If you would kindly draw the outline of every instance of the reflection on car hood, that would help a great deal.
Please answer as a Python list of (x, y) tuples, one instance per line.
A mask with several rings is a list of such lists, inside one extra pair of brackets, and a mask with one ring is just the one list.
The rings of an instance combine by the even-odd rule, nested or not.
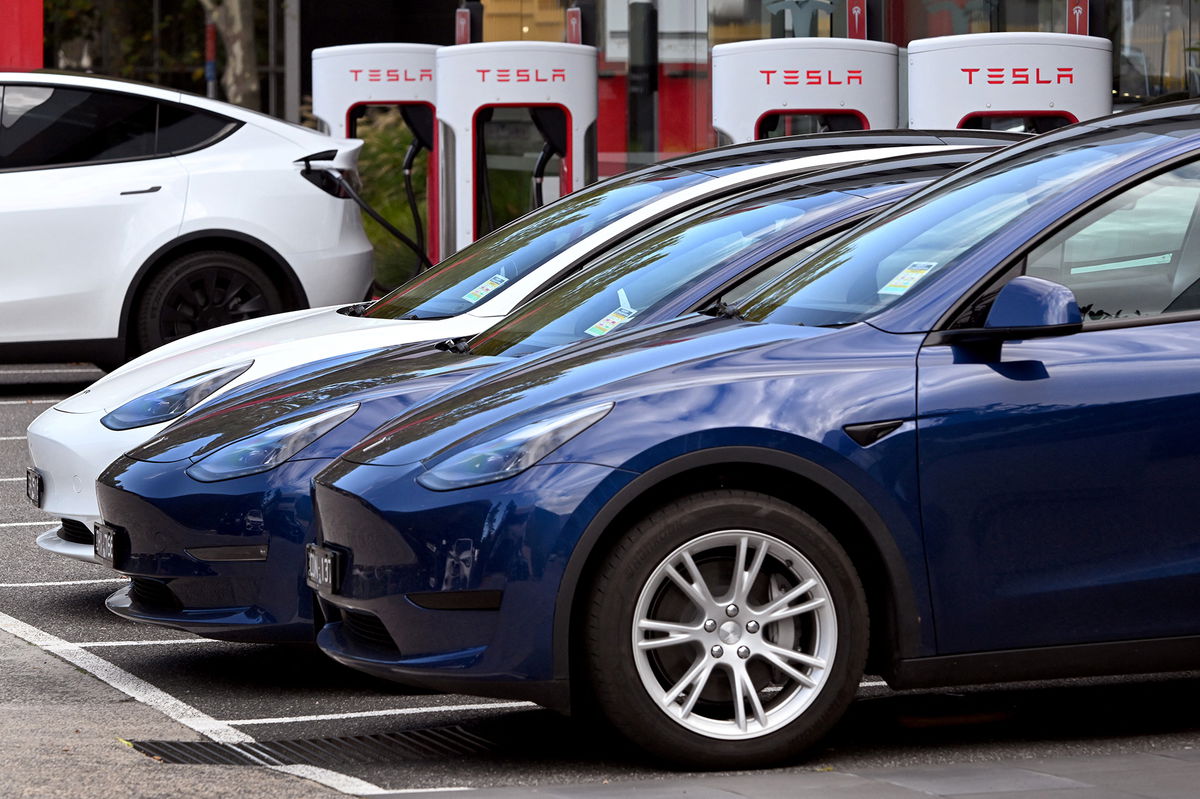
[[(57, 410), (70, 413), (108, 412), (145, 393), (199, 373), (231, 364), (252, 360), (255, 366), (241, 378), (243, 382), (303, 363), (335, 355), (439, 337), (443, 335), (427, 322), (365, 319), (340, 313), (337, 306), (299, 311), (252, 319), (192, 335), (154, 350), (119, 368), (81, 392), (56, 405)], [(448, 331), (447, 337), (460, 334)]]
[[(493, 425), (507, 424), (516, 417), (524, 424), (554, 413), (556, 407), (581, 401), (618, 402), (631, 394), (644, 394), (653, 385), (676, 387), (707, 380), (727, 382), (733, 373), (745, 377), (795, 369), (795, 359), (772, 357), (772, 348), (834, 334), (834, 329), (744, 322), (739, 320), (693, 315), (682, 319), (572, 345), (542, 355), (523, 358), (481, 373), (389, 422), (342, 457), (353, 462), (400, 465), (423, 460)], [(743, 370), (721, 362), (753, 351)]]
[[(297, 418), (352, 403), (359, 403), (359, 410), (342, 426), (328, 458), (336, 455), (387, 419), (392, 418), (417, 402), (431, 396), (492, 365), (509, 360), (504, 358), (461, 355), (442, 351), (427, 345), (411, 345), (346, 356), (327, 358), (247, 385), (215, 402), (184, 415), (162, 433), (129, 453), (131, 457), (141, 460), (168, 462), (199, 458), (223, 446)], [(325, 453), (320, 439), (296, 457), (322, 457)], [(347, 440), (349, 430), (359, 431)]]

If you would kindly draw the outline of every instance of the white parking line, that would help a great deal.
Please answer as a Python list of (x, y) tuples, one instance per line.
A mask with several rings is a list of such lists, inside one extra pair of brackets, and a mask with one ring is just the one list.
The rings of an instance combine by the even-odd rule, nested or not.
[(61, 401), (64, 398), (46, 399), (7, 400), (0, 400), (0, 405), (23, 405), (46, 404), (53, 404)]
[(50, 525), (54, 524), (56, 520), (52, 519), (47, 519), (40, 521), (16, 522), (0, 523), (0, 528), (24, 527), (31, 526)]
[(123, 693), (163, 713), (174, 720), (216, 741), (226, 743), (242, 743), (254, 741), (251, 736), (218, 722), (210, 716), (170, 695), (153, 685), (90, 652), (0, 612), (0, 628), (36, 646), (53, 650), (58, 656), (97, 677)]
[(211, 639), (195, 638), (193, 639), (172, 639), (150, 640), (120, 641), (69, 642), (59, 645), (42, 646), (46, 649), (54, 651), (66, 648), (86, 648), (109, 647), (144, 646), (183, 644), (216, 644), (224, 642)]
[(13, 374), (91, 374), (100, 371), (98, 368), (70, 368), (60, 369), (8, 369), (0, 370), (0, 375)]
[(416, 788), (398, 789), (389, 792), (397, 794), (408, 794), (444, 792), (451, 792), (474, 791), (479, 789), (467, 786), (457, 786), (453, 787)]
[(861, 681), (858, 687), (887, 687), (887, 682), (882, 680), (875, 681)]
[(127, 582), (127, 578), (107, 578), (103, 579), (77, 580), (58, 581), (34, 582), (0, 583), (0, 588), (22, 588), (45, 587), (66, 586), (96, 584), (113, 583), (123, 583)]
[(0, 436), (0, 441), (22, 441), (26, 439), (26, 436)]
[[(56, 655), (89, 673), (123, 693), (214, 741), (222, 743), (249, 743), (255, 741), (253, 737), (217, 720), (149, 683), (90, 652), (8, 615), (0, 612), (0, 629), (37, 646), (53, 651)], [(267, 768), (311, 780), (344, 793), (359, 795), (376, 795), (392, 791), (354, 777), (314, 766), (277, 766), (263, 764)]]
[(0, 482), (13, 482), (24, 481), (28, 478), (24, 477), (11, 477), (9, 478), (0, 478)]
[(387, 716), (428, 714), (442, 712), (457, 712), (496, 709), (524, 709), (537, 707), (535, 703), (519, 701), (520, 702), (501, 702), (455, 705), (427, 706), (366, 711), (287, 717), (259, 718), (221, 721), (220, 723), (235, 726), (290, 723)]
[(285, 765), (281, 766), (266, 766), (272, 770), (289, 774), (310, 780), (319, 783), (343, 793), (360, 796), (386, 794), (395, 793), (392, 789), (383, 788), (349, 775), (310, 765)]

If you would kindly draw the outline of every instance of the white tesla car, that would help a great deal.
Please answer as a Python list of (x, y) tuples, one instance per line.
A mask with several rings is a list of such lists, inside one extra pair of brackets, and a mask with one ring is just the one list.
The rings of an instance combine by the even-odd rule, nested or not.
[(732, 167), (727, 156), (706, 173), (696, 163), (685, 168), (662, 165), (592, 185), (546, 206), (485, 237), (372, 304), (310, 310), (252, 320), (198, 334), (150, 352), (41, 414), (28, 428), (28, 442), (33, 464), (27, 484), (31, 500), (63, 521), (37, 538), (42, 548), (82, 560), (93, 561), (92, 525), (99, 517), (94, 489), (95, 478), (115, 457), (149, 439), (184, 412), (250, 380), (322, 358), (407, 343), (458, 338), (479, 333), (528, 298), (599, 257), (616, 242), (733, 191), (840, 164), (934, 151), (947, 144), (846, 149), (798, 158), (760, 158)]
[(372, 248), (363, 231), (359, 209), (329, 172), (335, 168), (353, 183), (362, 141), (337, 139), (226, 103), (148, 85), (90, 76), (36, 72), (0, 72), (0, 238), (5, 250), (0, 266), (0, 361), (92, 360), (108, 368), (164, 343), (215, 326), (282, 311), (363, 300), (372, 279)]

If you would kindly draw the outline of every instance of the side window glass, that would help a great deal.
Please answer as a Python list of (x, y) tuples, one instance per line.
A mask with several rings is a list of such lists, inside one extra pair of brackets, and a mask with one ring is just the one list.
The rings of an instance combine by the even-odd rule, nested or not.
[(0, 122), (0, 168), (28, 168), (137, 158), (153, 155), (158, 105), (154, 100), (115, 93), (55, 87), (8, 85), (5, 90)]
[(234, 121), (218, 115), (167, 103), (162, 103), (159, 108), (157, 145), (156, 153), (164, 155), (194, 150), (214, 141), (224, 135), (232, 127), (236, 125)]
[(1138, 184), (1097, 207), (1032, 251), (1026, 258), (1026, 274), (1069, 286), (1075, 294), (1086, 323), (1115, 319), (1131, 319), (1200, 309), (1200, 182), (1200, 167), (1189, 164)]
[(822, 238), (786, 255), (729, 290), (720, 300), (727, 305), (736, 308), (743, 299), (755, 293), (761, 288), (786, 273), (825, 245), (831, 237)]

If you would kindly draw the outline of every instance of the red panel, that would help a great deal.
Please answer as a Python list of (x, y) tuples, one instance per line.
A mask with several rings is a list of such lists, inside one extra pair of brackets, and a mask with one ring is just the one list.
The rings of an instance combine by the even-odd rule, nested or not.
[(471, 13), (469, 9), (465, 8), (458, 8), (455, 13), (455, 44), (466, 44), (471, 42)]
[(867, 13), (866, 0), (848, 0), (846, 9), (847, 31), (848, 38), (867, 40)]
[(627, 83), (625, 75), (617, 75), (602, 75), (598, 81), (598, 116), (597, 123), (598, 177), (608, 177), (627, 170)]
[(0, 5), (0, 69), (40, 69), (43, 65), (43, 0), (1, 0)]
[(1068, 0), (1067, 19), (1067, 32), (1071, 34), (1084, 35), (1089, 35), (1089, 0)]
[(660, 67), (658, 94), (658, 150), (663, 153), (687, 153), (715, 146), (715, 134), (712, 129), (711, 80), (707, 64), (685, 65), (674, 65)]

